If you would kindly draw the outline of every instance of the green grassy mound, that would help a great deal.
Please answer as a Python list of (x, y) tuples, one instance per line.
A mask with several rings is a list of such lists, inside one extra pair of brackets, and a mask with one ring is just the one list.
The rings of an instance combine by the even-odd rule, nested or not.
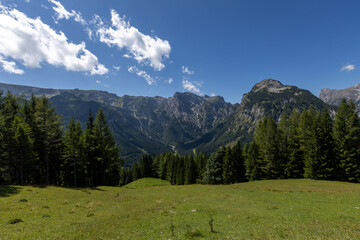
[[(41, 188), (14, 186), (0, 188), (0, 214), (0, 239), (133, 239), (291, 239), (360, 239), (360, 184), (299, 179), (295, 180), (275, 180), (216, 186), (202, 185), (148, 187), (154, 179), (144, 179), (133, 185), (146, 187), (131, 189), (124, 187), (101, 187), (90, 189), (77, 189), (54, 187)], [(210, 231), (210, 221), (213, 226), (213, 232)]]
[(138, 180), (137, 180), (126, 185), (125, 188), (129, 188), (133, 189), (149, 187), (162, 186), (169, 186), (170, 184), (169, 182), (161, 179), (149, 178), (143, 178)]

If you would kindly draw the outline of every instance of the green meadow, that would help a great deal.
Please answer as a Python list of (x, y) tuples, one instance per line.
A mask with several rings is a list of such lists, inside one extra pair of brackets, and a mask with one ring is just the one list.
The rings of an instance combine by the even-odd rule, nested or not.
[[(56, 187), (0, 186), (0, 239), (169, 239), (335, 239), (360, 239), (360, 184), (341, 182), (306, 180), (308, 179), (259, 181), (229, 185), (195, 185), (173, 186), (165, 181), (154, 179), (141, 179), (123, 187), (71, 188)], [(211, 233), (210, 224), (214, 227)]]

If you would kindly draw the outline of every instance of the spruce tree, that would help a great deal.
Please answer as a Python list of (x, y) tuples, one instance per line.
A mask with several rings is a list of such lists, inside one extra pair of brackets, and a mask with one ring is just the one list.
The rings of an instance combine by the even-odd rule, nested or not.
[(32, 138), (31, 129), (28, 125), (20, 116), (16, 116), (12, 124), (13, 140), (15, 144), (14, 155), (15, 163), (14, 161), (16, 172), (16, 183), (24, 186), (25, 180), (29, 180), (29, 176), (31, 174), (31, 170), (33, 163), (34, 158), (35, 160), (35, 154), (33, 150), (33, 145), (34, 141)]
[(286, 177), (291, 178), (302, 178), (304, 175), (304, 161), (303, 152), (301, 149), (301, 139), (300, 132), (299, 128), (300, 114), (297, 110), (293, 110), (289, 118), (289, 129), (288, 144), (287, 142), (288, 148), (288, 161), (285, 166), (285, 173)]
[(255, 131), (254, 138), (256, 143), (259, 148), (260, 158), (262, 162), (259, 166), (262, 168), (262, 172), (263, 174), (262, 178), (267, 179), (278, 178), (282, 176), (283, 170), (281, 163), (279, 160), (279, 154), (277, 132), (277, 127), (275, 121), (271, 118), (265, 118), (260, 121)]
[(197, 168), (195, 163), (194, 158), (191, 154), (189, 157), (185, 157), (185, 179), (184, 184), (192, 184), (196, 183), (197, 175)]
[(343, 180), (347, 181), (358, 182), (360, 181), (360, 165), (359, 161), (360, 157), (360, 152), (359, 148), (360, 144), (360, 123), (356, 110), (354, 103), (350, 100), (349, 105), (344, 98), (339, 107), (335, 117), (334, 128), (334, 136), (336, 143), (337, 147), (338, 159), (338, 164), (337, 173), (339, 180)]
[(207, 160), (206, 170), (204, 173), (204, 181), (209, 184), (219, 184), (223, 183), (223, 162), (226, 151), (226, 149), (223, 145), (216, 153), (212, 154), (208, 161)]
[[(313, 178), (320, 179), (324, 179), (326, 180), (335, 179), (335, 164), (336, 159), (335, 150), (335, 145), (333, 137), (333, 129), (331, 119), (329, 113), (326, 108), (318, 117), (317, 126), (318, 124), (317, 131), (317, 140), (318, 154), (317, 156), (318, 160), (318, 164), (316, 174)], [(315, 169), (315, 167), (312, 168)]]
[(39, 129), (39, 135), (38, 135), (40, 146), (38, 146), (37, 153), (40, 158), (40, 160), (44, 167), (45, 173), (45, 178), (44, 180), (45, 184), (57, 184), (56, 180), (58, 179), (62, 152), (62, 145), (63, 147), (62, 139), (61, 120), (60, 116), (56, 114), (55, 109), (44, 95), (39, 100), (36, 106), (37, 107), (35, 116), (35, 120), (37, 124), (37, 128)]
[[(76, 187), (79, 183), (78, 178), (83, 175), (83, 169), (84, 165), (83, 158), (84, 147), (82, 135), (83, 134), (81, 126), (78, 120), (75, 124), (75, 120), (72, 118), (69, 123), (64, 135), (64, 166), (65, 164), (64, 170), (66, 178), (63, 180), (69, 184), (71, 183), (67, 179), (71, 177), (66, 174), (71, 173), (73, 181), (72, 184)], [(83, 181), (79, 184), (81, 185), (85, 184)]]
[(262, 166), (261, 165), (263, 161), (261, 158), (259, 151), (259, 148), (254, 140), (250, 143), (250, 145), (248, 149), (246, 163), (246, 175), (249, 181), (252, 181), (262, 179), (264, 175)]
[(96, 158), (99, 172), (97, 182), (97, 184), (106, 185), (112, 185), (116, 184), (119, 180), (119, 174), (121, 163), (119, 154), (119, 150), (116, 145), (112, 132), (106, 121), (105, 116), (101, 108), (100, 108), (96, 117), (94, 127), (94, 134), (96, 145)]

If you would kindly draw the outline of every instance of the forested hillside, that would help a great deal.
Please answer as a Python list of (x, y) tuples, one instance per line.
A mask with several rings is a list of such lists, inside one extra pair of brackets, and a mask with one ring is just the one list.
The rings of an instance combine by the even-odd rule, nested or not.
[(236, 142), (240, 140), (242, 144), (250, 142), (257, 124), (264, 116), (270, 116), (278, 121), (282, 113), (290, 114), (293, 109), (303, 110), (312, 105), (317, 111), (327, 107), (332, 114), (335, 108), (324, 103), (308, 91), (292, 86), (283, 85), (278, 81), (271, 79), (266, 79), (256, 84), (249, 93), (245, 94), (240, 104), (233, 104), (225, 102), (221, 96), (200, 96), (190, 93), (175, 93), (171, 98), (155, 97), (140, 97), (128, 96), (118, 97), (117, 95), (102, 91), (97, 91), (46, 89), (5, 84), (1, 84), (0, 88), (5, 92), (9, 91), (17, 95), (25, 94), (28, 99), (33, 93), (37, 96), (46, 95), (55, 108), (57, 113), (63, 116), (64, 124), (67, 125), (73, 116), (85, 128), (89, 110), (96, 112), (101, 107), (113, 132), (115, 140), (119, 147), (126, 166), (130, 166), (144, 154), (154, 155), (164, 152), (171, 152), (181, 154), (192, 154), (194, 150), (208, 154), (212, 153), (222, 145)]

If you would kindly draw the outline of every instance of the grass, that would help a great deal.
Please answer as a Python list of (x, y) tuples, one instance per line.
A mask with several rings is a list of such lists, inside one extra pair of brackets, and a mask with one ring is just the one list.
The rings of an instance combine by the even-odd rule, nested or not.
[[(158, 180), (150, 179), (143, 179), (123, 187), (100, 187), (96, 189), (77, 189), (54, 187), (41, 188), (12, 186), (16, 191), (0, 195), (0, 239), (360, 239), (360, 184), (299, 179), (300, 180), (274, 180), (217, 186), (202, 185), (172, 186)], [(212, 215), (214, 232), (210, 232), (209, 221)], [(15, 219), (23, 220), (13, 224), (9, 223)], [(19, 201), (24, 198), (28, 201)], [(174, 237), (171, 229), (172, 224)]]

